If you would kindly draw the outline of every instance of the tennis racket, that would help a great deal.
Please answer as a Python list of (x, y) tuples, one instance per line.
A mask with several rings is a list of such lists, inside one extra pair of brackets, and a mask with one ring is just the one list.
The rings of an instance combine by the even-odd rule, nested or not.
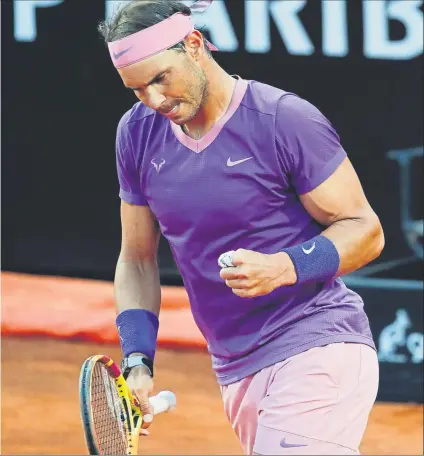
[[(137, 455), (139, 435), (142, 423), (142, 414), (132, 395), (119, 367), (108, 356), (96, 355), (88, 358), (82, 365), (79, 383), (80, 391), (81, 415), (87, 447), (90, 455)], [(168, 411), (176, 406), (176, 397), (172, 392), (163, 391), (149, 399), (154, 414)]]

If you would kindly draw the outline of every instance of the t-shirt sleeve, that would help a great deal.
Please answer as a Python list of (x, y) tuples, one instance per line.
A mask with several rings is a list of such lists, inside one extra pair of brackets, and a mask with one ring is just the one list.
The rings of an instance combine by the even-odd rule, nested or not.
[(122, 118), (119, 123), (117, 131), (116, 144), (116, 157), (117, 171), (120, 188), (119, 195), (122, 200), (130, 204), (139, 205), (148, 205), (147, 201), (141, 189), (139, 172), (136, 165), (131, 141), (128, 129), (127, 119), (129, 113), (126, 113)]
[(314, 189), (330, 177), (343, 161), (347, 155), (340, 142), (340, 138), (329, 121), (314, 105), (295, 95), (286, 95), (280, 99), (277, 109), (276, 118), (276, 139), (277, 147), (284, 170), (298, 194), (304, 194)]

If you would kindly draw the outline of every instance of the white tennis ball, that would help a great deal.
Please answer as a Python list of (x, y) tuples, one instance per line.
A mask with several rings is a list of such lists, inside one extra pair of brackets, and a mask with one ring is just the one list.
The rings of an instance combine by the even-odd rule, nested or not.
[(234, 267), (233, 263), (232, 262), (232, 253), (233, 255), (234, 251), (229, 251), (220, 255), (219, 260), (218, 258), (218, 263), (221, 268)]
[(177, 402), (176, 396), (173, 392), (169, 391), (162, 391), (158, 393), (158, 397), (165, 399), (169, 406), (169, 410), (172, 410), (176, 408)]

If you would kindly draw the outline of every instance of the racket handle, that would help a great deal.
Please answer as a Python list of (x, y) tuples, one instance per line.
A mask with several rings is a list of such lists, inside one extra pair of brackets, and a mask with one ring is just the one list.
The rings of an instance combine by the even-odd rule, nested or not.
[(149, 398), (149, 401), (153, 409), (153, 413), (154, 415), (172, 410), (176, 407), (176, 398), (175, 394), (170, 391), (162, 391), (156, 395)]

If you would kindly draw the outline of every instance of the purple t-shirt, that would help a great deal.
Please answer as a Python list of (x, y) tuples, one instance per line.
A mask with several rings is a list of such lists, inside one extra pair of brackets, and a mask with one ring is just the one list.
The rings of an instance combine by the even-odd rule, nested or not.
[(328, 120), (312, 105), (294, 94), (254, 81), (245, 81), (239, 77), (228, 112), (199, 142), (185, 135), (181, 128), (139, 102), (121, 118), (117, 135), (117, 163), (121, 198), (128, 203), (149, 206), (159, 222), (162, 233), (168, 241), (187, 290), (195, 321), (206, 340), (218, 381), (222, 385), (230, 384), (263, 368), (314, 347), (336, 342), (363, 343), (375, 348), (362, 299), (339, 279), (298, 286), (282, 287), (265, 296), (248, 299), (236, 297), (221, 278), (217, 259), (222, 252), (242, 248), (270, 254), (308, 240), (323, 231), (323, 227), (311, 218), (300, 202), (298, 195), (311, 191), (329, 177), (346, 157), (338, 136)]

